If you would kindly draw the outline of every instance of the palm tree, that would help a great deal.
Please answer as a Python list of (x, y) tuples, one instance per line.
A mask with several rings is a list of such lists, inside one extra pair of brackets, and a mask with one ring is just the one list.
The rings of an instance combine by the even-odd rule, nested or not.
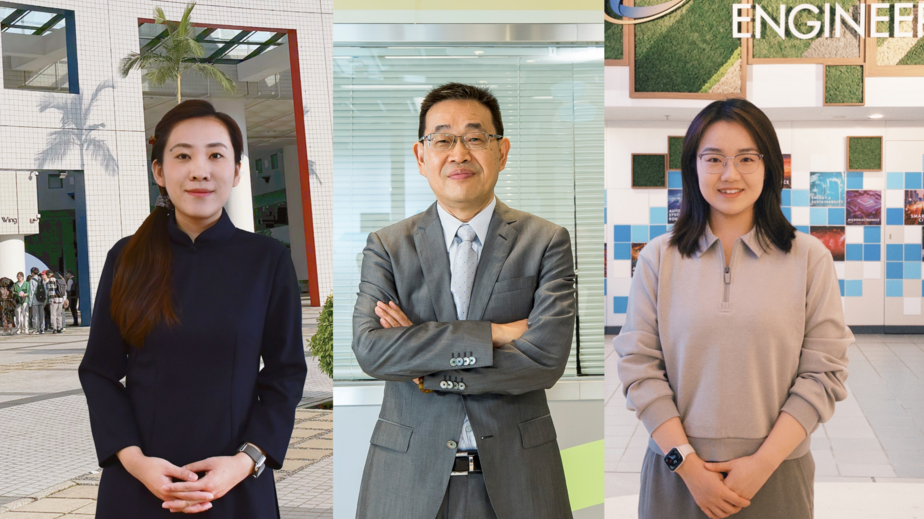
[(132, 70), (139, 69), (146, 70), (145, 76), (154, 86), (162, 86), (169, 80), (175, 80), (176, 86), (177, 105), (181, 102), (181, 82), (183, 73), (190, 70), (217, 81), (227, 93), (236, 93), (236, 86), (232, 79), (214, 65), (197, 61), (204, 56), (204, 48), (194, 37), (190, 15), (196, 3), (188, 3), (180, 22), (167, 20), (163, 9), (159, 7), (155, 8), (155, 23), (166, 26), (168, 33), (159, 47), (163, 49), (163, 53), (156, 52), (152, 49), (142, 53), (134, 52), (123, 58), (120, 63), (120, 74), (124, 79)]
[(63, 96), (59, 95), (45, 95), (39, 105), (39, 111), (44, 112), (51, 109), (61, 111), (61, 128), (50, 133), (47, 140), (46, 148), (35, 156), (36, 167), (42, 169), (65, 158), (75, 145), (79, 152), (81, 168), (85, 168), (85, 156), (87, 152), (98, 162), (109, 175), (116, 175), (118, 171), (118, 164), (106, 143), (93, 135), (94, 131), (105, 128), (105, 123), (88, 124), (89, 118), (95, 103), (104, 89), (115, 88), (110, 79), (97, 86), (88, 103), (84, 106), (84, 95)]

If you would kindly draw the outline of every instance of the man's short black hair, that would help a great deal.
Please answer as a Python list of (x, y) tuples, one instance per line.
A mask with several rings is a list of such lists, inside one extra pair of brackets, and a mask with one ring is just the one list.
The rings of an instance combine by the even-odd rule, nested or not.
[(487, 88), (463, 83), (452, 82), (440, 86), (430, 91), (424, 99), (420, 109), (418, 138), (423, 138), (426, 131), (426, 115), (430, 108), (437, 103), (449, 100), (473, 100), (479, 102), (490, 111), (496, 134), (503, 135), (504, 133), (499, 103), (495, 96)]

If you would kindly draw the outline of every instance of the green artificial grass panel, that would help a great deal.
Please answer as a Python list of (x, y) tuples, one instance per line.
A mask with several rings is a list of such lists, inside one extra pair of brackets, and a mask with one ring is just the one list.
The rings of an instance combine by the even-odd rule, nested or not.
[(924, 65), (924, 38), (921, 38), (898, 63), (898, 65)]
[[(623, 59), (624, 55), (623, 42), (623, 26), (604, 21), (604, 58), (608, 60), (616, 60)], [(605, 13), (609, 16), (614, 18), (618, 18), (609, 6), (609, 1), (604, 2)]]
[(825, 103), (863, 103), (863, 71), (862, 66), (858, 65), (854, 66), (850, 66), (826, 66), (825, 71), (826, 76), (825, 91)]
[[(883, 21), (877, 22), (877, 32), (886, 32), (891, 35), (895, 34), (896, 24), (893, 7), (888, 9), (888, 21)], [(894, 4), (900, 2), (905, 2), (908, 0), (876, 0), (876, 3)], [(876, 38), (877, 46), (881, 46), (887, 42), (890, 38)], [(902, 14), (908, 14), (907, 11)], [(914, 10), (916, 10), (916, 3)]]
[[(752, 31), (753, 54), (754, 58), (801, 58), (815, 40), (824, 36), (824, 6), (826, 2), (831, 4), (831, 38), (834, 34), (835, 3), (840, 4), (848, 13), (854, 5), (858, 4), (859, 0), (801, 0), (795, 3), (787, 0), (756, 0), (756, 4), (760, 6), (770, 17), (775, 22), (779, 21), (779, 11), (781, 3), (786, 5), (786, 17), (783, 23), (785, 39), (780, 38), (779, 34), (762, 19), (761, 39), (756, 38), (756, 21), (752, 22)], [(815, 38), (805, 40), (800, 39), (789, 31), (789, 14), (793, 7), (803, 4), (808, 4), (816, 6), (820, 12), (816, 15), (806, 10), (799, 12), (795, 19), (795, 26), (801, 33), (807, 33), (812, 30), (804, 22), (811, 20), (817, 20), (823, 22)], [(846, 24), (842, 31), (848, 30)]]
[(632, 187), (664, 187), (666, 184), (665, 162), (664, 155), (634, 155), (632, 158)]
[[(635, 91), (640, 92), (661, 92), (698, 93), (718, 72), (741, 47), (741, 41), (732, 37), (732, 26), (729, 22), (730, 4), (725, 0), (694, 0), (667, 16), (635, 26)], [(638, 0), (635, 5), (642, 6), (657, 5), (664, 0)]]
[(882, 147), (881, 138), (875, 137), (854, 137), (849, 139), (848, 147), (849, 152), (847, 169), (852, 171), (863, 170), (873, 170), (882, 168)]
[(708, 93), (726, 74), (737, 61), (741, 59), (741, 51), (740, 46), (729, 59), (709, 80), (701, 89), (699, 93)]
[(673, 170), (680, 170), (682, 165), (681, 157), (684, 138), (682, 137), (668, 137), (668, 147), (669, 151), (668, 156), (669, 161), (668, 169)]

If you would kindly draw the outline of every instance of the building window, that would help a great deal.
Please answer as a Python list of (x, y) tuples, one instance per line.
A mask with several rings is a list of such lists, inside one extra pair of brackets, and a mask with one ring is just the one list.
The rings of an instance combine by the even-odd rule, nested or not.
[(50, 173), (48, 176), (48, 189), (59, 189), (63, 188), (63, 179), (59, 173)]
[(4, 88), (13, 89), (72, 93), (79, 94), (77, 68), (75, 24), (73, 11), (4, 2), (0, 2), (0, 29)]

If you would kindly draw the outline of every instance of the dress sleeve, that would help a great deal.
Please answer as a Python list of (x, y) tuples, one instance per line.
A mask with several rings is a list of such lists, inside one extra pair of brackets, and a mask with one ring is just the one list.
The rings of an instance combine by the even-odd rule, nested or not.
[(243, 440), (259, 447), (267, 456), (266, 465), (275, 469), (281, 468), (294, 426), (295, 410), (302, 397), (307, 371), (302, 333), (301, 303), (297, 277), (290, 257), (286, 250), (277, 260), (271, 285), (272, 289), (266, 313), (262, 338), (261, 355), (264, 365), (258, 374), (256, 386), (258, 400), (253, 408)]
[(99, 283), (93, 308), (90, 333), (85, 354), (77, 372), (86, 397), (89, 410), (91, 427), (100, 467), (106, 467), (117, 462), (116, 453), (125, 447), (141, 445), (141, 440), (127, 390), (120, 381), (127, 375), (129, 344), (124, 340), (116, 323), (111, 319), (110, 312), (111, 305), (110, 292), (112, 284), (114, 265), (118, 252), (114, 247), (108, 254)]
[(623, 393), (627, 398), (627, 408), (636, 412), (637, 417), (641, 420), (650, 434), (667, 420), (680, 415), (675, 402), (675, 395), (667, 379), (658, 329), (657, 301), (658, 297), (658, 270), (651, 262), (652, 250), (643, 250), (639, 257), (631, 284), (625, 323), (620, 333), (612, 342), (619, 357), (617, 364), (618, 374), (623, 386)]
[(782, 410), (793, 416), (803, 427), (807, 434), (811, 434), (819, 422), (826, 422), (833, 414), (836, 401), (844, 400), (847, 395), (845, 383), (848, 373), (847, 347), (855, 343), (855, 338), (845, 323), (838, 282), (831, 254), (826, 252), (809, 271), (806, 299), (806, 314), (805, 331), (797, 374)]

